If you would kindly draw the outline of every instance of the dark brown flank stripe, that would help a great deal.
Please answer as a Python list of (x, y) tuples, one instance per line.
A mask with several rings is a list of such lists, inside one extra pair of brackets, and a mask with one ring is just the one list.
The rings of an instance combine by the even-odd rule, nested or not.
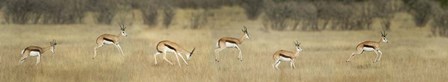
[(363, 47), (375, 48), (373, 47), (375, 46), (367, 45), (363, 45)]
[(224, 42), (228, 42), (236, 44), (238, 42), (236, 42), (232, 40), (227, 40)]
[(107, 41), (109, 41), (115, 43), (113, 40), (105, 37), (103, 39)]
[(290, 58), (292, 58), (281, 53), (279, 54), (281, 57)]
[(237, 42), (230, 40), (225, 40), (219, 39), (221, 40), (218, 40), (218, 48), (221, 48), (222, 45), (219, 43), (221, 41), (227, 42), (235, 44), (237, 44)]
[(41, 50), (39, 49), (32, 49), (26, 48), (25, 50), (33, 51), (37, 51), (37, 52), (41, 53)]
[(163, 44), (166, 46), (171, 49), (175, 51), (177, 51), (175, 48), (167, 44)]

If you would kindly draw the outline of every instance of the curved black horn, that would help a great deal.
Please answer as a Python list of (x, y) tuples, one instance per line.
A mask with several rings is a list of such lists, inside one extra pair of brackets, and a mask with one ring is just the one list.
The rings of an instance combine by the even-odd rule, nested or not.
[(120, 29), (124, 31), (126, 28), (124, 24), (119, 24), (120, 28)]
[(245, 26), (244, 25), (242, 31), (245, 32), (247, 32), (247, 27)]
[(56, 45), (57, 44), (55, 40), (54, 39), (49, 43), (52, 45)]
[(298, 44), (298, 41), (296, 41), (298, 40), (294, 41), (294, 43), (297, 47)]
[(387, 35), (385, 30), (381, 31), (381, 36), (385, 37)]

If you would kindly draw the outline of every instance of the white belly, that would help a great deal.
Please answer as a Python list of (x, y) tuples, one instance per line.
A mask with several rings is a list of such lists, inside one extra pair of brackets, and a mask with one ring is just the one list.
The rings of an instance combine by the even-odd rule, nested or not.
[(103, 40), (103, 44), (115, 44), (113, 42), (105, 40)]
[(376, 49), (369, 47), (363, 47), (363, 50), (366, 51), (374, 51)]
[(282, 57), (280, 56), (279, 60), (282, 61), (291, 61), (291, 58)]
[(229, 48), (236, 48), (237, 46), (237, 45), (233, 43), (225, 42), (226, 47)]
[(36, 56), (40, 56), (40, 53), (37, 51), (32, 51), (28, 54), (31, 56), (35, 57)]

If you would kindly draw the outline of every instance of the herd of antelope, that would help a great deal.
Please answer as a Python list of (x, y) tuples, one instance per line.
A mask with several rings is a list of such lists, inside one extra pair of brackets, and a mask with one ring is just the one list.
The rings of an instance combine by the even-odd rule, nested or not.
[[(164, 40), (159, 42), (156, 46), (156, 50), (157, 52), (153, 55), (154, 57), (155, 64), (157, 64), (157, 55), (163, 54), (163, 59), (170, 64), (175, 65), (171, 61), (166, 58), (167, 51), (175, 54), (177, 60), (177, 63), (181, 66), (179, 59), (180, 56), (184, 63), (188, 65), (187, 60), (191, 59), (195, 48), (190, 51), (186, 50), (180, 45), (175, 42), (168, 40)], [(215, 54), (215, 62), (219, 62), (218, 57), (221, 50), (228, 48), (236, 48), (239, 52), (238, 57), (239, 61), (243, 61), (242, 53), (240, 47), (239, 47), (245, 39), (249, 39), (249, 33), (244, 25), (244, 27), (242, 30), (243, 34), (240, 38), (228, 37), (223, 37), (218, 40), (216, 44), (216, 49), (214, 50)], [(387, 35), (384, 30), (381, 34), (381, 39), (378, 41), (364, 41), (356, 45), (356, 51), (352, 53), (346, 62), (350, 62), (351, 59), (356, 55), (362, 54), (365, 51), (374, 51), (377, 55), (373, 63), (380, 61), (382, 54), (380, 50), (380, 45), (382, 42), (387, 43), (388, 41), (386, 37)], [(122, 23), (120, 26), (121, 33), (117, 35), (109, 34), (103, 34), (99, 36), (96, 40), (97, 46), (94, 47), (94, 54), (92, 58), (94, 60), (97, 54), (97, 49), (105, 45), (114, 45), (118, 49), (122, 56), (124, 56), (123, 51), (119, 43), (122, 38), (127, 36), (127, 33), (125, 32), (126, 28)], [(278, 65), (282, 62), (289, 62), (291, 68), (295, 69), (295, 59), (299, 56), (302, 49), (300, 46), (301, 42), (295, 41), (295, 51), (281, 50), (276, 51), (273, 55), (274, 62), (273, 67), (274, 69), (278, 70)], [(21, 57), (18, 64), (22, 64), (29, 56), (38, 58), (35, 65), (39, 64), (41, 55), (47, 51), (50, 50), (54, 56), (55, 49), (57, 44), (55, 40), (51, 41), (49, 46), (44, 47), (36, 46), (29, 46), (21, 51)], [(184, 53), (186, 59), (182, 56)]]

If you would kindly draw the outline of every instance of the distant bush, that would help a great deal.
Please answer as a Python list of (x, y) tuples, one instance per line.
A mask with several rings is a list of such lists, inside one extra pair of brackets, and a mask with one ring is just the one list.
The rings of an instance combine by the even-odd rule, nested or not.
[[(23, 24), (32, 23), (37, 24), (35, 23), (52, 24), (68, 24), (79, 23), (84, 16), (85, 12), (85, 9), (83, 9), (84, 0), (69, 0), (65, 1), (53, 0), (8, 0), (10, 1), (6, 1), (6, 9), (4, 10), (5, 16), (5, 20), (10, 23)], [(70, 4), (64, 4), (66, 3), (72, 3)]]
[(438, 36), (448, 37), (448, 13), (446, 13), (446, 10), (445, 12), (438, 15), (434, 19), (432, 26), (434, 26), (431, 29), (433, 35)]
[(0, 0), (0, 9), (2, 9), (6, 3), (6, 0)]
[(134, 9), (142, 11), (143, 23), (150, 26), (157, 25), (159, 21), (158, 17), (162, 17), (160, 23), (164, 26), (168, 28), (172, 23), (176, 14), (176, 9), (196, 9), (200, 12), (193, 12), (191, 16), (189, 28), (197, 29), (208, 23), (208, 17), (213, 15), (211, 9), (215, 9), (224, 6), (238, 6), (244, 9), (244, 13), (249, 20), (254, 20), (262, 15), (265, 27), (275, 30), (302, 30), (309, 31), (332, 30), (363, 30), (372, 28), (373, 19), (380, 19), (381, 28), (388, 30), (392, 24), (391, 20), (397, 11), (404, 10), (412, 15), (417, 26), (422, 27), (426, 25), (429, 21), (433, 20), (435, 22), (431, 23), (434, 35), (446, 35), (445, 27), (447, 27), (445, 23), (448, 0), (0, 0), (0, 7), (3, 12), (4, 18), (7, 23), (22, 24), (72, 24), (81, 23), (87, 12), (93, 12), (95, 21), (100, 24), (109, 24), (113, 23), (117, 13)]
[(443, 5), (437, 6), (439, 5), (432, 5), (432, 9), (433, 21), (431, 25), (432, 25), (431, 30), (431, 32), (433, 36), (437, 36), (448, 37), (448, 12), (447, 7), (443, 7)]
[(412, 15), (413, 15), (415, 24), (420, 27), (422, 27), (426, 25), (430, 19), (431, 13), (432, 12), (431, 9), (430, 1), (426, 0), (403, 0), (404, 3), (406, 7), (408, 12)]
[(117, 5), (121, 5), (120, 4), (118, 0), (93, 0), (88, 4), (90, 4), (91, 8), (90, 6), (91, 9), (89, 9), (90, 11), (98, 13), (95, 16), (97, 23), (102, 24), (111, 24), (114, 17), (115, 17), (117, 10), (118, 10)]
[[(384, 29), (389, 29), (391, 24), (390, 21), (394, 14), (396, 12), (400, 9), (398, 4), (401, 1), (391, 0), (272, 0), (266, 0), (264, 6), (265, 21), (270, 24), (266, 26), (274, 30), (283, 30), (291, 28), (291, 30), (297, 30), (300, 26), (301, 30), (312, 31), (318, 31), (327, 29), (332, 30), (358, 30), (371, 29), (373, 19), (377, 18), (381, 19), (381, 24)], [(292, 25), (287, 23), (292, 22)]]
[(158, 24), (157, 23), (157, 18), (159, 14), (158, 15), (158, 10), (157, 6), (149, 5), (147, 6), (146, 6), (142, 8), (140, 8), (141, 11), (143, 16), (143, 20), (144, 24), (150, 25), (150, 26)]
[(266, 16), (267, 21), (269, 21), (270, 25), (268, 26), (272, 29), (277, 30), (285, 30), (287, 26), (287, 22), (286, 24), (288, 18), (291, 17), (293, 10), (290, 6), (291, 6), (295, 3), (287, 2), (280, 2), (278, 3), (270, 1), (267, 1), (265, 5), (266, 5), (267, 8), (264, 11), (264, 12)]
[(263, 4), (264, 6), (264, 1), (266, 0), (242, 0), (241, 7), (244, 8), (245, 12), (246, 15), (248, 19), (253, 20), (257, 19), (260, 14), (261, 14), (264, 7)]
[(194, 12), (192, 15), (190, 21), (190, 28), (193, 29), (198, 29), (202, 27), (204, 25), (208, 23), (207, 20), (208, 22), (208, 17), (210, 13), (208, 10), (202, 10), (204, 11), (200, 10), (202, 11)]
[(163, 16), (164, 14), (163, 21), (163, 25), (167, 28), (169, 28), (170, 24), (171, 24), (175, 14), (175, 9), (174, 11), (173, 7), (169, 6), (165, 6), (165, 8), (163, 10)]

